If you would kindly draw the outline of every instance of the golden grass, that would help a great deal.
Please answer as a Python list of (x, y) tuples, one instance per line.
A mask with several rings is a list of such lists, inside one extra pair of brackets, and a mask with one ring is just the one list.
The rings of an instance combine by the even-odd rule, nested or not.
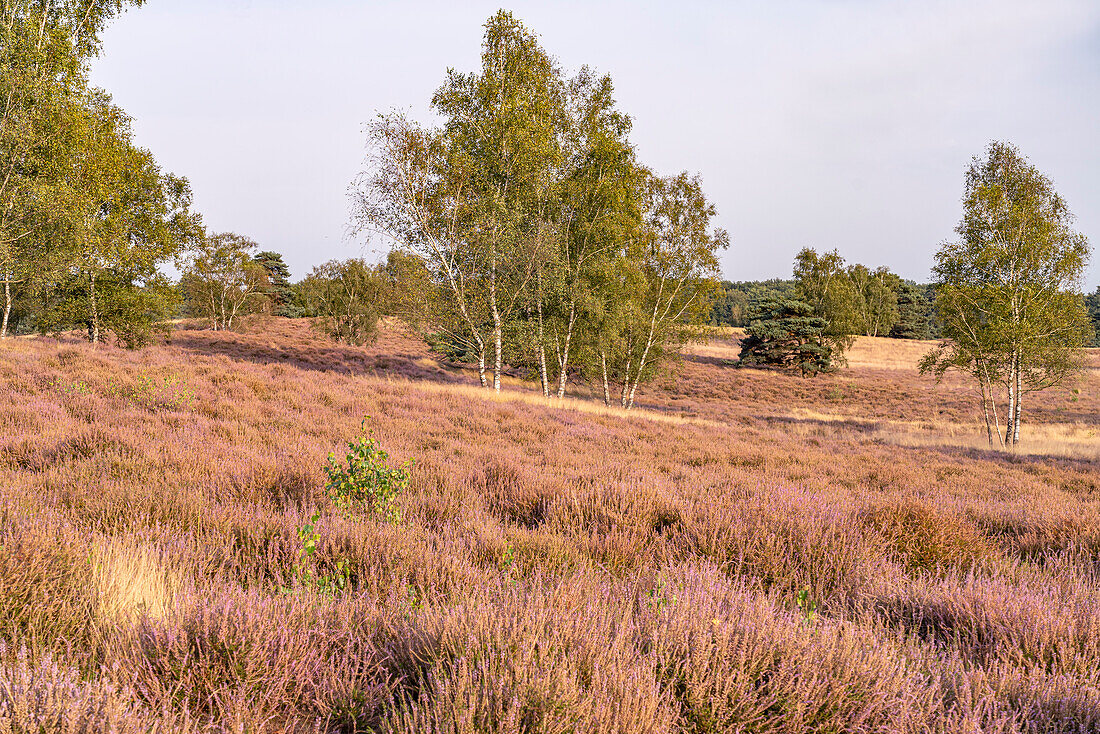
[(103, 539), (93, 545), (93, 560), (100, 605), (99, 613), (103, 619), (116, 622), (136, 619), (143, 616), (162, 620), (171, 609), (182, 585), (178, 575), (167, 571), (157, 550), (132, 538)]
[[(910, 370), (914, 372), (921, 357), (936, 346), (936, 340), (904, 340), (861, 336), (856, 338), (852, 347), (845, 355), (850, 368)], [(743, 329), (728, 327), (710, 327), (704, 339), (687, 344), (683, 350), (684, 354), (726, 360), (732, 364), (737, 361), (740, 350), (740, 341), (746, 335)]]
[(410, 389), (431, 394), (444, 394), (465, 399), (498, 403), (509, 403), (540, 406), (546, 408), (583, 414), (642, 420), (674, 425), (722, 426), (721, 422), (700, 417), (683, 415), (636, 407), (630, 410), (626, 410), (616, 405), (608, 406), (597, 400), (567, 396), (561, 399), (544, 396), (524, 382), (512, 379), (502, 380), (502, 390), (498, 392), (475, 385), (458, 383), (453, 384), (419, 382), (408, 380), (385, 379), (384, 383), (407, 385)]
[(906, 340), (877, 337), (862, 337), (857, 337), (853, 345), (845, 355), (850, 368), (858, 368), (904, 370), (916, 373), (919, 360), (939, 343), (935, 340)]
[[(1014, 453), (1029, 456), (1042, 456), (1092, 460), (1100, 460), (1100, 432), (1095, 425), (1060, 423), (1050, 424), (1024, 424), (1021, 433), (1021, 443)], [(947, 423), (928, 426), (898, 424), (877, 427), (873, 435), (877, 439), (901, 446), (913, 447), (962, 448), (982, 450), (990, 448), (983, 424), (968, 424)]]

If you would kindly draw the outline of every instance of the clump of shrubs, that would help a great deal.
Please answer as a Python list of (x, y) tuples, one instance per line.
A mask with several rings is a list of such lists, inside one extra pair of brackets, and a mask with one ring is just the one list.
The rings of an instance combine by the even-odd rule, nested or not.
[(333, 504), (346, 515), (361, 515), (377, 517), (391, 523), (400, 523), (402, 515), (397, 499), (409, 486), (409, 470), (415, 462), (409, 461), (395, 468), (389, 466), (389, 455), (374, 437), (373, 431), (367, 429), (365, 420), (359, 436), (347, 445), (348, 450), (344, 462), (338, 462), (335, 453), (330, 454), (325, 469), (328, 479), (326, 489)]

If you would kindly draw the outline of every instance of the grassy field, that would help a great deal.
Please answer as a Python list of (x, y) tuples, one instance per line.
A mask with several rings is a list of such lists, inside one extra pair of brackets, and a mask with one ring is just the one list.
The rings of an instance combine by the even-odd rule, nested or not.
[[(390, 325), (374, 347), (359, 349), (320, 342), (302, 322), (275, 320), (243, 334), (177, 329), (169, 344), (135, 352), (41, 339), (0, 343), (0, 732), (201, 731), (252, 732), (1083, 732), (1100, 730), (1100, 353), (1079, 385), (1033, 397), (1018, 456), (985, 450), (973, 391), (958, 377), (937, 386), (913, 368), (928, 344), (861, 338), (850, 354), (850, 369), (814, 380), (735, 368), (736, 334), (726, 333), (686, 350), (680, 371), (645, 389), (638, 409), (626, 414), (585, 397), (549, 402), (515, 378), (499, 396), (476, 388), (472, 374), (434, 361), (418, 341)], [(394, 464), (415, 459), (397, 523), (340, 513), (324, 493), (326, 456), (343, 451), (367, 417)]]

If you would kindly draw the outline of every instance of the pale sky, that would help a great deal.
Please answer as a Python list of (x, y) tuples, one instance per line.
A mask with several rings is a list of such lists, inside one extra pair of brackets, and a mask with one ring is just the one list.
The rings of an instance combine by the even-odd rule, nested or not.
[[(586, 64), (613, 76), (621, 109), (635, 118), (633, 138), (641, 160), (661, 173), (699, 172), (733, 244), (722, 260), (724, 277), (735, 281), (790, 276), (794, 254), (803, 246), (839, 250), (849, 261), (888, 266), (905, 277), (926, 281), (935, 251), (960, 219), (963, 175), (969, 159), (993, 139), (1011, 140), (1057, 185), (1094, 247), (1100, 247), (1100, 6), (1097, 0), (783, 0), (682, 2), (514, 2), (504, 5), (540, 35), (543, 45), (569, 71)], [(149, 0), (148, 6), (127, 12), (106, 34), (104, 55), (93, 64), (93, 79), (135, 118), (136, 137), (167, 169), (191, 179), (197, 208), (212, 231), (236, 231), (284, 254), (295, 280), (326, 259), (381, 255), (378, 246), (348, 239), (349, 185), (364, 163), (363, 125), (377, 112), (397, 107), (428, 120), (428, 102), (449, 66), (468, 72), (478, 67), (482, 24), (501, 4), (492, 2), (356, 2), (341, 0)], [(1099, 253), (1085, 278), (1088, 291), (1100, 284)]]

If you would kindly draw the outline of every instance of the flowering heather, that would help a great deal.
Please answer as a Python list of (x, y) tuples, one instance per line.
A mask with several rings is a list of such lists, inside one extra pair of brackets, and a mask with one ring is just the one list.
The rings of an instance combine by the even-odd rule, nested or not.
[[(962, 380), (935, 385), (915, 374), (921, 344), (860, 339), (847, 370), (813, 380), (733, 367), (734, 336), (687, 348), (680, 371), (650, 387), (630, 414), (581, 397), (549, 402), (514, 377), (499, 396), (475, 388), (476, 376), (433, 358), (418, 341), (389, 324), (370, 349), (322, 342), (305, 323), (274, 319), (243, 333), (177, 329), (168, 343), (137, 352), (45, 339), (7, 340), (0, 351), (0, 732), (1084, 732), (1100, 730), (1100, 360), (1077, 385), (1033, 397), (1021, 455), (981, 450), (976, 399)], [(396, 513), (355, 513), (334, 505), (325, 470), (328, 454), (342, 457), (365, 417), (393, 468), (415, 459)]]

